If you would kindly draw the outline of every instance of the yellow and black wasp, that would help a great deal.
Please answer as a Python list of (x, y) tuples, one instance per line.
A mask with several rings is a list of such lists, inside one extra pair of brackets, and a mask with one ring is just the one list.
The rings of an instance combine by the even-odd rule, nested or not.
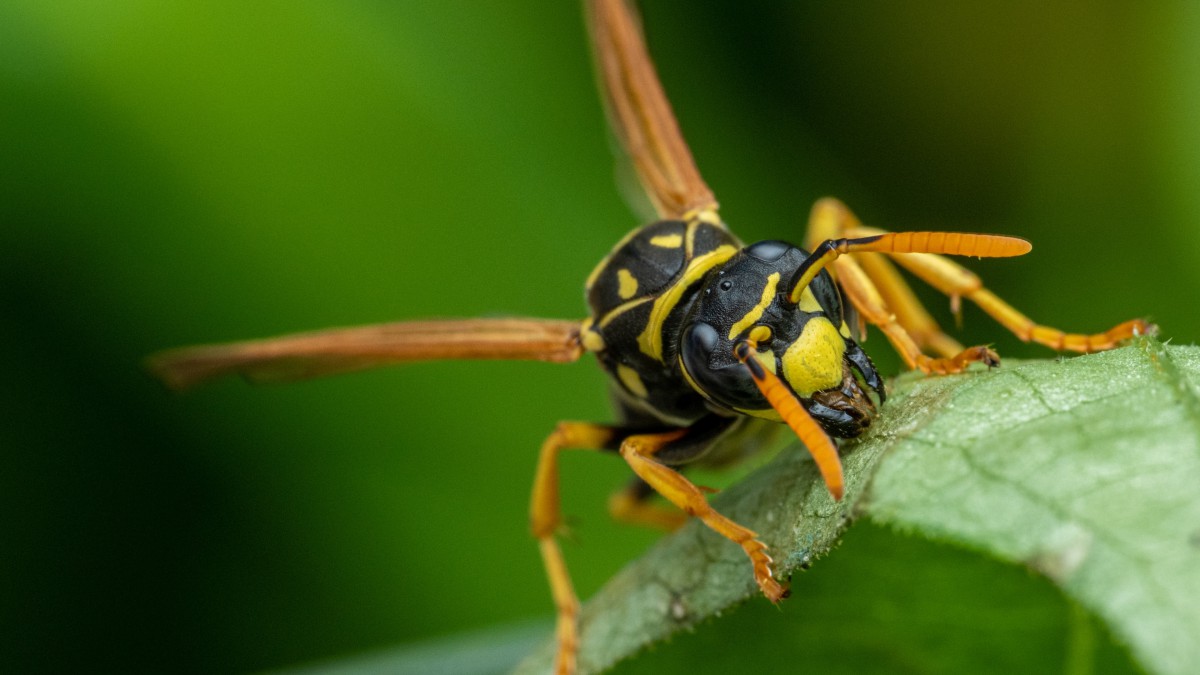
[[(579, 637), (578, 604), (556, 537), (561, 523), (557, 458), (566, 449), (604, 450), (619, 454), (634, 472), (634, 481), (609, 502), (617, 518), (671, 528), (692, 515), (745, 550), (757, 585), (771, 601), (780, 601), (786, 590), (774, 576), (766, 545), (753, 532), (711, 509), (702, 491), (679, 472), (685, 466), (726, 464), (763, 426), (785, 422), (811, 451), (833, 499), (842, 498), (843, 478), (834, 438), (853, 438), (867, 429), (887, 395), (883, 380), (855, 337), (866, 323), (880, 329), (910, 367), (929, 373), (959, 373), (972, 363), (999, 364), (996, 353), (984, 346), (965, 348), (940, 329), (899, 274), (896, 263), (953, 299), (970, 299), (1020, 339), (1078, 353), (1105, 350), (1153, 327), (1136, 319), (1095, 335), (1072, 334), (1034, 323), (985, 288), (978, 277), (942, 256), (1010, 257), (1030, 251), (1025, 240), (997, 235), (924, 232), (890, 233), (863, 226), (838, 200), (823, 199), (814, 206), (803, 248), (777, 240), (744, 245), (719, 217), (717, 202), (695, 166), (648, 55), (637, 17), (625, 0), (588, 0), (586, 5), (596, 65), (610, 121), (661, 219), (630, 232), (597, 266), (585, 282), (589, 316), (583, 322), (534, 319), (474, 319), (407, 322), (168, 351), (151, 357), (150, 368), (171, 387), (183, 389), (224, 374), (237, 373), (254, 380), (303, 378), (401, 362), (440, 359), (532, 359), (568, 363), (592, 352), (610, 378), (617, 418), (612, 425), (561, 421), (542, 444), (533, 486), (531, 517), (557, 609), (558, 673), (573, 673)], [(679, 509), (670, 511), (648, 501), (656, 493)]]

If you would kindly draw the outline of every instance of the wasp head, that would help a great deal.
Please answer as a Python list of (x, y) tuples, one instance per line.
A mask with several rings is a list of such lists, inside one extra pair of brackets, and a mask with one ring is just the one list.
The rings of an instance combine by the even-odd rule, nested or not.
[(856, 436), (868, 425), (875, 408), (855, 373), (883, 399), (883, 385), (873, 365), (852, 337), (844, 316), (839, 290), (828, 273), (822, 270), (802, 293), (798, 303), (790, 302), (788, 283), (809, 253), (784, 242), (764, 241), (745, 248), (706, 278), (699, 298), (682, 326), (680, 361), (690, 383), (715, 406), (745, 414), (775, 419), (780, 417), (764, 397), (739, 355), (749, 345), (751, 357), (782, 380), (801, 403), (831, 434), (843, 437)]

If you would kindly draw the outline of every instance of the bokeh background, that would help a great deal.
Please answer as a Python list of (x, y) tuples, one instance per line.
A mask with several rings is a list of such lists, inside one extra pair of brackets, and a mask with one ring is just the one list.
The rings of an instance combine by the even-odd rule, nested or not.
[[(603, 379), (593, 364), (433, 364), (260, 389), (231, 380), (180, 398), (166, 394), (139, 370), (140, 358), (160, 348), (409, 318), (508, 314), (581, 318), (583, 278), (616, 240), (639, 222), (619, 195), (578, 6), (575, 2), (195, 2), (7, 0), (0, 4), (0, 515), (0, 669), (6, 672), (238, 672), (276, 668), (551, 616), (537, 549), (526, 535), (526, 502), (537, 446), (557, 419), (607, 419)], [(1193, 343), (1200, 327), (1200, 6), (1193, 3), (838, 3), (695, 3), (655, 0), (643, 8), (651, 45), (686, 135), (728, 221), (744, 239), (801, 238), (808, 207), (822, 194), (844, 198), (865, 221), (892, 229), (948, 229), (1018, 234), (1036, 244), (1025, 259), (973, 264), (1001, 294), (1036, 318), (1086, 332), (1147, 315), (1176, 343)], [(627, 475), (619, 461), (583, 453), (564, 461), (565, 497), (577, 534), (567, 553), (578, 588), (585, 597), (657, 536), (608, 523), (603, 500)], [(962, 340), (991, 343), (1009, 357), (1053, 357), (1047, 350), (1023, 345), (968, 307)], [(888, 593), (911, 582), (837, 568), (840, 552), (829, 559), (830, 576), (902, 608)], [(844, 547), (869, 556), (912, 546), (895, 535), (867, 529)], [(804, 607), (767, 611), (758, 631), (806, 620)], [(1053, 598), (1024, 572), (996, 566), (978, 579), (1007, 575)], [(878, 335), (866, 344), (889, 373), (897, 364)], [(1071, 609), (1048, 609), (1051, 645)]]

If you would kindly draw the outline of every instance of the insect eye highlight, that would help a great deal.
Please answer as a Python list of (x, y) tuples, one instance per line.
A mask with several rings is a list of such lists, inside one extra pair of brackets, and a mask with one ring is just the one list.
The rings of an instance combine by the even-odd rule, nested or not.
[(727, 279), (720, 282), (719, 286), (720, 290), (725, 291), (730, 291), (733, 287), (733, 282)]

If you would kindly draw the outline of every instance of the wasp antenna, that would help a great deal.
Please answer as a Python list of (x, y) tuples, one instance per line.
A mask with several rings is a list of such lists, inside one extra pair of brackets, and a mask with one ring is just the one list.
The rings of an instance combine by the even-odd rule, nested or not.
[(800, 439), (812, 456), (832, 497), (839, 502), (844, 494), (844, 472), (836, 446), (828, 435), (802, 405), (800, 400), (784, 383), (781, 379), (762, 365), (757, 359), (752, 357), (752, 345), (747, 341), (738, 341), (734, 348), (735, 357), (747, 367), (757, 387), (773, 408)]
[(838, 258), (842, 254), (855, 250), (854, 245), (868, 245), (880, 239), (883, 235), (856, 239), (845, 239), (827, 240), (821, 243), (800, 265), (789, 280), (787, 285), (788, 291), (787, 301), (791, 305), (797, 305), (804, 290), (820, 272), (824, 268)]
[(1021, 238), (1001, 235), (949, 232), (921, 232), (887, 233), (852, 239), (833, 239), (822, 242), (800, 266), (789, 280), (788, 302), (793, 305), (798, 304), (803, 291), (819, 272), (840, 256), (849, 253), (866, 252), (889, 253), (927, 253), (976, 257), (1013, 257), (1023, 255), (1031, 251), (1031, 243)]

